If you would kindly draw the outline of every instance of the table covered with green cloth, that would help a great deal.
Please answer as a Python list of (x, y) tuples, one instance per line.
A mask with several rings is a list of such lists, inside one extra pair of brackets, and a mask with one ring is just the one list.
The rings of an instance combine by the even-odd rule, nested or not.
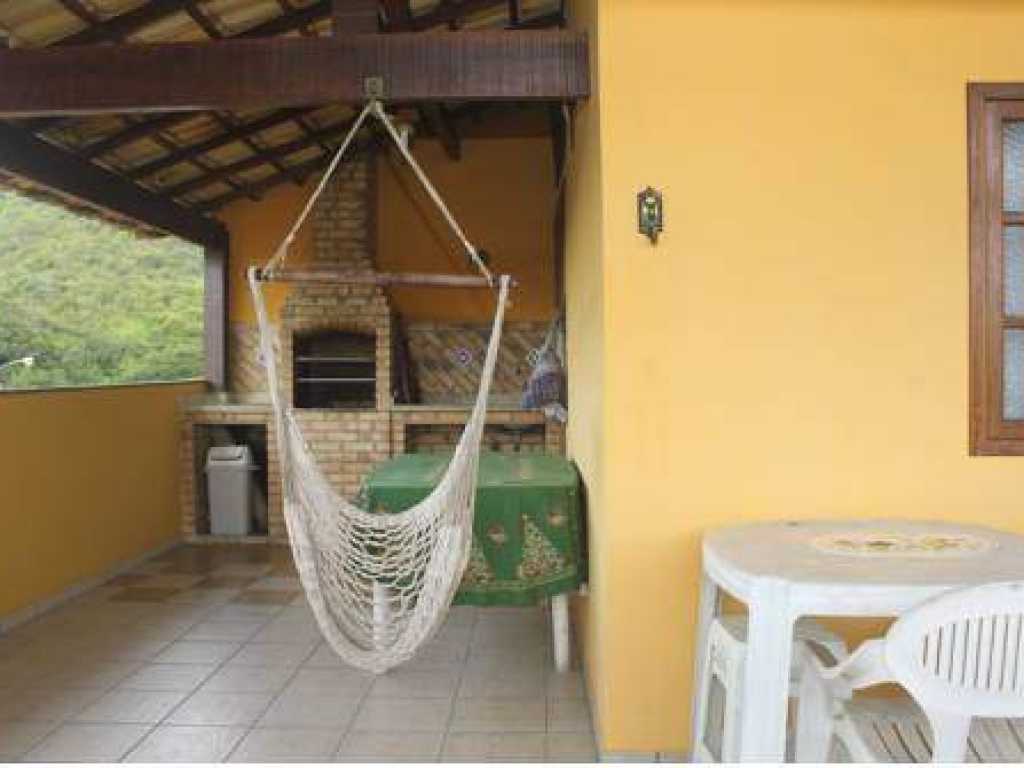
[[(584, 567), (582, 549), (579, 480), (575, 467), (563, 457), (541, 454), (505, 454), (482, 451), (480, 460), (471, 557), (455, 600), (456, 604), (483, 605), (529, 605), (580, 586)], [(425, 498), (444, 475), (452, 454), (420, 454), (404, 454), (376, 467), (367, 478), (364, 490), (369, 510), (386, 514), (404, 510)]]

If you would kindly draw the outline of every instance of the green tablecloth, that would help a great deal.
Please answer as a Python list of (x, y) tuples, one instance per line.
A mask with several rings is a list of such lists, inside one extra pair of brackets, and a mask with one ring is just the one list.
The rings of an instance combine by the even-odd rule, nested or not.
[[(482, 451), (476, 500), (472, 554), (455, 602), (473, 605), (529, 605), (549, 596), (574, 589), (582, 582), (584, 565), (582, 553), (579, 478), (573, 465), (562, 457), (539, 454), (502, 454)], [(451, 454), (405, 454), (376, 467), (366, 480), (365, 497), (369, 510), (385, 513), (403, 511), (427, 496), (445, 472)]]

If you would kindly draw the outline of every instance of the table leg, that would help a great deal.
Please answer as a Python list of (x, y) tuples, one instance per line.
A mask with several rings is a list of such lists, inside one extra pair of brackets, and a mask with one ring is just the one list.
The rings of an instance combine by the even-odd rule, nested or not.
[(704, 680), (704, 667), (703, 660), (708, 641), (710, 626), (720, 609), (720, 597), (718, 587), (706, 574), (702, 573), (700, 587), (694, 656), (695, 662), (692, 688), (691, 725), (692, 762), (700, 762), (698, 745), (703, 731), (707, 700), (707, 689), (708, 681)]
[(570, 664), (570, 647), (568, 601), (568, 593), (551, 596), (551, 617), (555, 667), (558, 672), (567, 672)]
[(741, 707), (740, 760), (746, 762), (782, 763), (785, 759), (786, 731), (790, 670), (794, 622), (788, 602), (786, 584), (768, 580), (755, 586), (748, 608), (748, 634)]

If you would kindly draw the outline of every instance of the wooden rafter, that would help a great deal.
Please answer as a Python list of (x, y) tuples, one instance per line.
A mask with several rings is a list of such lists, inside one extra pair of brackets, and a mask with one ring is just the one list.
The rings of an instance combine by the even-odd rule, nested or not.
[(331, 0), (318, 0), (309, 6), (274, 17), (232, 37), (244, 38), (271, 37), (284, 34), (304, 27), (330, 17), (332, 8)]
[[(193, 206), (192, 210), (204, 213), (213, 212), (242, 197), (238, 192), (229, 192), (222, 195), (205, 200)], [(314, 173), (322, 168), (326, 159), (326, 155), (307, 160), (290, 166), (291, 171), (308, 175)], [(274, 187), (286, 182), (289, 179), (278, 174), (274, 174), (251, 184), (251, 189), (261, 194)], [(349, 151), (355, 155), (364, 150), (376, 140), (373, 139), (366, 139), (355, 142)]]
[[(303, 181), (304, 177), (292, 173), (280, 160), (276, 155), (265, 149), (250, 135), (245, 135), (239, 139), (253, 155), (251, 156), (260, 158), (264, 164), (269, 164), (279, 173), (287, 176), (296, 184), (300, 185)], [(228, 132), (238, 128), (238, 123), (230, 116), (218, 113), (212, 113), (214, 119), (224, 132)]]
[(43, 187), (55, 190), (155, 228), (203, 245), (221, 245), (226, 242), (227, 232), (221, 225), (182, 207), (163, 197), (147, 191), (109, 171), (59, 149), (14, 126), (0, 123), (0, 168)]
[[(182, 197), (237, 174), (248, 172), (267, 162), (260, 156), (251, 156), (243, 159), (214, 169), (205, 174), (163, 189), (162, 192), (172, 197)], [(326, 126), (300, 138), (267, 148), (281, 159), (310, 148), (321, 141), (336, 137), (349, 131), (354, 118)]]
[(358, 103), (365, 99), (365, 78), (382, 76), (389, 101), (416, 102), (480, 100), (576, 100), (589, 94), (587, 44), (584, 34), (562, 30), (536, 30), (528, 34), (469, 30), (456, 35), (355, 35), (330, 38), (287, 38), (153, 45), (119, 45), (0, 50), (0, 69), (4, 74), (4, 86), (0, 91), (0, 117), (33, 114), (117, 111), (238, 110), (343, 102)]
[(153, 118), (136, 121), (121, 131), (89, 144), (78, 153), (88, 158), (100, 157), (110, 153), (121, 147), (143, 139), (154, 133), (167, 130), (197, 117), (195, 113), (171, 113)]
[(125, 172), (129, 178), (140, 179), (148, 177), (179, 164), (188, 161), (192, 156), (204, 154), (290, 121), (300, 118), (313, 110), (294, 108), (275, 111), (251, 122), (243, 123), (203, 141), (183, 147), (162, 157), (142, 164)]
[(436, 135), (449, 158), (458, 161), (461, 157), (461, 143), (453, 121), (443, 105), (435, 103), (421, 106), (419, 112), (421, 119), (431, 131)]

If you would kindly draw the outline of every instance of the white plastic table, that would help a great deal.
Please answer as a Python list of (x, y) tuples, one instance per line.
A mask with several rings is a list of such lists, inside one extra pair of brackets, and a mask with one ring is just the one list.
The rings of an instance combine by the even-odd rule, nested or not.
[[(694, 696), (701, 690), (699, 658), (707, 641), (709, 625), (719, 610), (722, 590), (746, 604), (749, 612), (745, 684), (742, 694), (740, 760), (777, 763), (784, 760), (790, 653), (794, 623), (800, 616), (879, 617), (897, 616), (918, 603), (950, 589), (981, 583), (1024, 579), (1024, 537), (983, 527), (937, 522), (870, 520), (866, 521), (785, 521), (729, 527), (710, 531), (703, 539), (703, 568), (699, 609)], [(697, 723), (692, 730), (696, 742)]]

